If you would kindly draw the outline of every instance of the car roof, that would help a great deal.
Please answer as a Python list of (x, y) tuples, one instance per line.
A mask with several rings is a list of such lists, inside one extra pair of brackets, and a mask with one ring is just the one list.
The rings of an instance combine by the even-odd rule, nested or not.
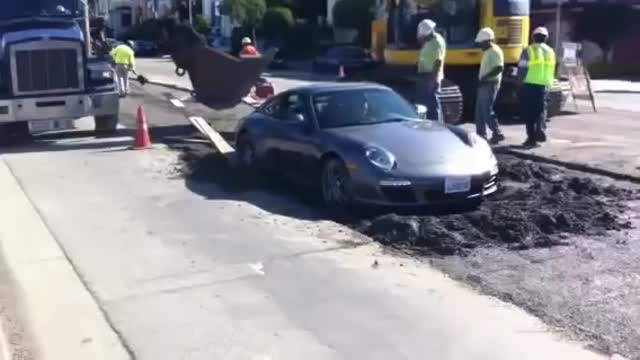
[(391, 90), (390, 88), (376, 83), (362, 82), (325, 82), (321, 83), (317, 83), (292, 89), (290, 91), (308, 95), (316, 95), (330, 92), (354, 90)]

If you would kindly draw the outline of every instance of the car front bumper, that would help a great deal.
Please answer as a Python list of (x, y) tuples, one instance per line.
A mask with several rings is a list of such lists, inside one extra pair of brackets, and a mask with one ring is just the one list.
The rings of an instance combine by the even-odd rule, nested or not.
[(51, 120), (64, 119), (75, 119), (90, 116), (101, 116), (118, 114), (119, 110), (119, 94), (115, 91), (110, 92), (56, 96), (22, 98), (0, 99), (0, 123), (5, 123), (27, 121)]
[(447, 205), (482, 199), (498, 190), (498, 174), (497, 170), (492, 169), (479, 174), (470, 175), (470, 191), (451, 193), (445, 193), (445, 176), (404, 179), (390, 179), (356, 176), (352, 178), (354, 202), (363, 205), (402, 207), (429, 206)]

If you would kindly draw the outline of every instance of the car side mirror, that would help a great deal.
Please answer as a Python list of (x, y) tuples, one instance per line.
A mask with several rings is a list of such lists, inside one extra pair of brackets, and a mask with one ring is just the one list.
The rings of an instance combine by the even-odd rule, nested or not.
[(419, 117), (420, 118), (426, 120), (427, 112), (427, 107), (423, 105), (420, 104), (416, 104), (415, 107), (416, 107), (416, 111)]

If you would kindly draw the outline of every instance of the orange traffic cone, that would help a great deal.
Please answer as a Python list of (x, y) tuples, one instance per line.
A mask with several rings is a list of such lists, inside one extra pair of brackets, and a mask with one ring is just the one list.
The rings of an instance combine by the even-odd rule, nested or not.
[(137, 113), (137, 129), (133, 149), (138, 150), (147, 149), (152, 147), (145, 115), (143, 105), (139, 105)]

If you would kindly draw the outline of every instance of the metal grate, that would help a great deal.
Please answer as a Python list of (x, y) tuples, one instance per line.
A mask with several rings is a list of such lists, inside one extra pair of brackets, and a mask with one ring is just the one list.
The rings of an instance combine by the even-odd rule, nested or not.
[(521, 45), (523, 36), (523, 20), (519, 19), (498, 19), (496, 22), (496, 28), (500, 30), (497, 31), (496, 42), (500, 45)]
[(17, 89), (19, 93), (43, 92), (47, 92), (59, 90), (74, 90), (80, 88), (80, 82), (78, 68), (78, 51), (75, 49), (36, 49), (32, 50), (19, 50), (15, 52), (15, 56), (17, 77)]

